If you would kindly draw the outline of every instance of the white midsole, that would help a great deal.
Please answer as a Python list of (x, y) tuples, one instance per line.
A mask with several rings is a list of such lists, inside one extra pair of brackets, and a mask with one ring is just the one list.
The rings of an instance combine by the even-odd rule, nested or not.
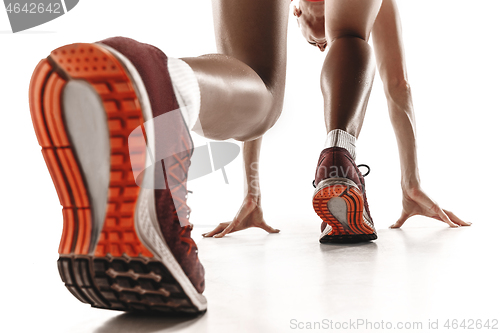
[[(345, 178), (327, 178), (322, 181), (317, 185), (315, 190), (313, 194), (313, 199), (319, 191), (320, 191), (324, 188), (329, 186), (342, 185), (355, 187), (359, 192), (359, 187), (352, 180)], [(375, 231), (373, 232), (376, 233), (376, 231), (373, 223), (369, 217), (367, 212), (363, 205), (363, 222)], [(326, 224), (330, 228), (325, 228), (321, 235), (320, 234), (320, 239), (327, 235), (333, 228)], [(335, 212), (329, 212), (335, 216)], [(347, 226), (348, 230), (350, 228)]]
[[(135, 216), (135, 225), (139, 238), (156, 257), (161, 260), (172, 275), (181, 286), (194, 305), (201, 311), (206, 310), (207, 306), (207, 301), (205, 297), (197, 291), (173, 255), (165, 241), (161, 232), (157, 218), (155, 204), (154, 190), (141, 187), (139, 197), (136, 205)], [(131, 62), (123, 55), (114, 49), (106, 45), (99, 44), (99, 46), (105, 48), (118, 58), (128, 71), (135, 85), (141, 105), (144, 121), (153, 120), (153, 115), (147, 91), (143, 82), (138, 72)], [(145, 169), (144, 179), (151, 179), (154, 175), (154, 167)], [(149, 140), (148, 143), (152, 161), (155, 161), (154, 156), (155, 152), (154, 145), (154, 140)]]
[(328, 235), (329, 235), (329, 233), (334, 229), (328, 224), (326, 224), (325, 229), (323, 231), (320, 236), (320, 240), (324, 237)]

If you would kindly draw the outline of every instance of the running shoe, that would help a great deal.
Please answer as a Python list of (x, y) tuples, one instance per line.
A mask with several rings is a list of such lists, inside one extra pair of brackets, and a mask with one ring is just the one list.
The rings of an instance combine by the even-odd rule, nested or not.
[(62, 207), (63, 228), (59, 251), (58, 269), (62, 280), (70, 292), (82, 302), (98, 308), (129, 311), (148, 311), (200, 313), (206, 310), (207, 304), (204, 295), (204, 270), (198, 258), (196, 243), (190, 237), (192, 226), (188, 220), (190, 211), (186, 203), (186, 179), (193, 147), (189, 131), (185, 124), (169, 73), (165, 54), (155, 47), (122, 37), (118, 37), (91, 44), (82, 43), (67, 45), (52, 51), (48, 58), (41, 60), (33, 74), (30, 85), (30, 110), (36, 135)]
[(377, 239), (377, 234), (372, 221), (366, 197), (364, 177), (359, 170), (350, 154), (346, 149), (338, 147), (332, 147), (323, 150), (320, 156), (313, 185), (315, 189), (313, 197), (313, 207), (318, 216), (322, 219), (320, 241), (322, 243), (352, 243), (368, 241)]

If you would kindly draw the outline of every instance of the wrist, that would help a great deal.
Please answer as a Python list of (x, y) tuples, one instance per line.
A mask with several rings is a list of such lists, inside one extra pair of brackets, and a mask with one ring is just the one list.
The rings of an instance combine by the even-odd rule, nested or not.
[(242, 201), (247, 203), (246, 204), (254, 205), (256, 206), (260, 206), (260, 192), (258, 193), (247, 193), (245, 197), (246, 198)]
[(403, 191), (410, 191), (414, 189), (420, 188), (420, 179), (418, 175), (412, 175), (408, 177), (402, 177), (401, 182), (401, 186)]

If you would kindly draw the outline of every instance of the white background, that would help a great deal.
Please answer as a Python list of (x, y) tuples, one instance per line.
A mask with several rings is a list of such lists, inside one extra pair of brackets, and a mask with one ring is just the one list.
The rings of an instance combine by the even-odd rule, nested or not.
[[(50, 298), (66, 292), (57, 277), (55, 263), (62, 224), (61, 209), (32, 127), (28, 103), (28, 90), (31, 74), (37, 63), (55, 48), (74, 42), (92, 42), (113, 36), (126, 36), (157, 46), (169, 56), (177, 57), (192, 56), (216, 52), (210, 2), (198, 0), (182, 1), (112, 1), (82, 0), (72, 11), (56, 20), (17, 34), (11, 34), (6, 13), (0, 9), (0, 89), (1, 121), (0, 140), (2, 147), (0, 204), (2, 215), (1, 252), (3, 256), (1, 279), (3, 289), (10, 289), (7, 300), (3, 299), (1, 308), (33, 307), (33, 318), (38, 318), (35, 307), (50, 306)], [(417, 119), (419, 163), (424, 190), (444, 208), (451, 210), (463, 219), (485, 227), (498, 225), (498, 155), (500, 111), (498, 101), (500, 71), (498, 42), (500, 2), (495, 0), (460, 1), (442, 0), (404, 1), (399, 1), (403, 25), (408, 69)], [(319, 231), (319, 220), (312, 209), (311, 200), (315, 167), (325, 136), (319, 76), (324, 55), (303, 40), (292, 15), (289, 22), (287, 88), (283, 113), (279, 121), (264, 137), (261, 159), (261, 178), (265, 219), (270, 224), (286, 232), (287, 224), (302, 224)], [(363, 129), (358, 142), (357, 162), (370, 165), (371, 173), (367, 178), (367, 194), (375, 224), (380, 230), (397, 221), (401, 208), (399, 161), (381, 82), (376, 76)], [(232, 219), (243, 199), (242, 161), (240, 156), (226, 167), (230, 185), (225, 184), (220, 171), (190, 182), (189, 186), (194, 192), (187, 203), (193, 208), (192, 222), (201, 229)], [(22, 294), (34, 284), (34, 275), (44, 287), (45, 301)], [(21, 324), (25, 319), (14, 310), (8, 317)], [(407, 224), (423, 223), (425, 218), (412, 218)], [(195, 137), (196, 145), (204, 144), (206, 139)], [(498, 251), (491, 259), (497, 261)]]

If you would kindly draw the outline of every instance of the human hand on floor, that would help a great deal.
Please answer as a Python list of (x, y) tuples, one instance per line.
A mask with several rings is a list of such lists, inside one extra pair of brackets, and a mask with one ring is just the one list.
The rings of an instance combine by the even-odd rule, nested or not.
[(398, 228), (402, 226), (409, 217), (416, 215), (421, 215), (433, 218), (448, 224), (450, 227), (469, 226), (473, 223), (463, 221), (451, 212), (440, 208), (439, 205), (423, 192), (420, 186), (409, 189), (403, 189), (403, 207), (401, 216), (396, 223), (390, 226), (390, 228)]
[(242, 230), (252, 227), (259, 227), (270, 233), (278, 233), (281, 231), (270, 226), (264, 221), (263, 214), (260, 202), (260, 197), (256, 197), (249, 195), (247, 195), (235, 218), (229, 222), (220, 223), (215, 229), (201, 236), (220, 238), (226, 235), (226, 234)]

